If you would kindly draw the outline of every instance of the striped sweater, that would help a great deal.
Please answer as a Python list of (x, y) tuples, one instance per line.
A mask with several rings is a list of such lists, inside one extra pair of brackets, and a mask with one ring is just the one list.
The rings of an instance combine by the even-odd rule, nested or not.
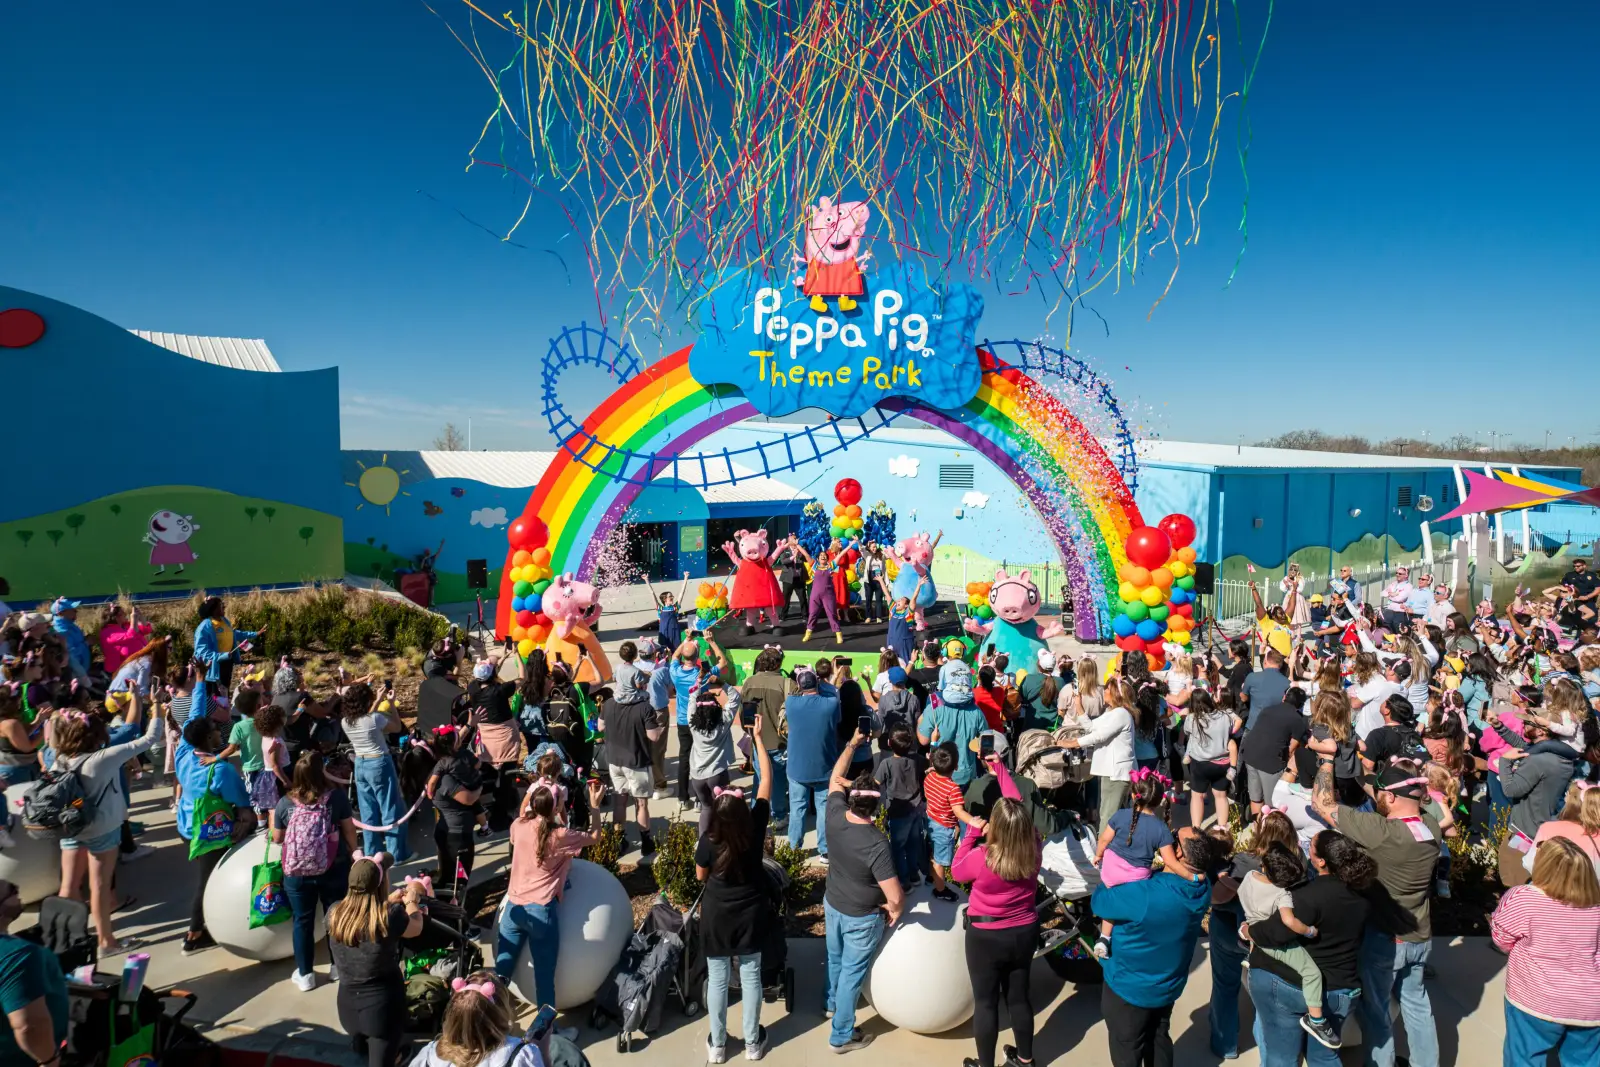
[(1495, 943), (1509, 954), (1505, 985), (1506, 1000), (1528, 1014), (1555, 1023), (1583, 1027), (1600, 1025), (1600, 952), (1600, 906), (1580, 909), (1552, 899), (1531, 884), (1511, 888), (1502, 898), (1491, 919), (1491, 933)]

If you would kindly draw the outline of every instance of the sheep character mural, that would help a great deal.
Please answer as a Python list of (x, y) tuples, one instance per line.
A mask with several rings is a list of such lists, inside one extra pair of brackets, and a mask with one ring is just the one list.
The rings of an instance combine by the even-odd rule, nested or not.
[(181, 515), (168, 510), (154, 512), (148, 522), (146, 532), (142, 540), (151, 546), (149, 562), (159, 574), (165, 572), (167, 564), (175, 564), (175, 573), (182, 573), (187, 564), (196, 561), (199, 557), (189, 545), (190, 537), (201, 526), (194, 522), (192, 515)]

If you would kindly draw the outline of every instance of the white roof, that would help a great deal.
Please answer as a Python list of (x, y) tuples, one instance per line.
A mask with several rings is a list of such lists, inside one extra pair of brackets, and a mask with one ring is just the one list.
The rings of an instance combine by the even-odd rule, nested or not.
[(141, 330), (129, 330), (134, 334), (148, 341), (185, 356), (215, 365), (236, 369), (265, 372), (281, 372), (281, 368), (263, 339), (194, 336)]
[(1493, 461), (1484, 456), (1466, 460), (1459, 460), (1293, 449), (1204, 442), (1188, 442), (1141, 438), (1135, 444), (1140, 463), (1229, 468), (1358, 468), (1381, 469), (1452, 468), (1459, 464), (1477, 467), (1491, 463), (1499, 468), (1517, 462)]
[[(469, 479), (500, 487), (521, 488), (535, 486), (557, 454), (553, 451), (423, 451), (414, 454), (432, 477)], [(807, 494), (775, 479), (762, 476), (752, 469), (736, 463), (732, 467), (732, 476), (738, 480), (700, 491), (707, 505), (799, 500), (810, 499)], [(705, 455), (704, 460), (707, 480), (720, 481), (729, 478), (729, 464), (722, 456)], [(700, 479), (699, 454), (686, 454), (680, 457), (680, 476), (692, 484)], [(670, 478), (670, 470), (657, 478)]]

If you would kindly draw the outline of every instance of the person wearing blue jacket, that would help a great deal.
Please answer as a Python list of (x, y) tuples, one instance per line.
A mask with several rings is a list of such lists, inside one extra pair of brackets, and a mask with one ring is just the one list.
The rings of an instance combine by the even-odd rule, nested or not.
[(240, 660), (239, 644), (258, 639), (265, 630), (255, 631), (236, 629), (223, 613), (223, 606), (221, 597), (212, 596), (206, 599), (200, 608), (201, 620), (194, 634), (194, 658), (207, 665), (206, 682), (220, 683), (225, 691), (231, 687), (233, 666)]
[[(231, 762), (217, 758), (224, 742), (220, 728), (209, 716), (210, 696), (206, 682), (202, 680), (196, 683), (175, 757), (175, 772), (181, 787), (176, 814), (176, 828), (181, 839), (187, 843), (191, 838), (195, 801), (206, 791), (214, 792), (232, 805), (235, 811), (234, 842), (242, 840), (255, 831), (255, 816), (240, 773)], [(217, 944), (205, 927), (203, 902), (206, 887), (215, 868), (228, 852), (219, 848), (191, 859), (200, 873), (192, 899), (189, 926), (181, 951), (186, 956)]]
[(1216, 866), (1218, 844), (1186, 827), (1179, 832), (1176, 846), (1179, 862), (1145, 880), (1098, 888), (1090, 899), (1094, 915), (1113, 924), (1111, 956), (1103, 962), (1102, 1013), (1106, 1023), (1112, 1067), (1171, 1067), (1174, 1061), (1170, 1027), (1172, 1008), (1184, 989), (1212, 889), (1206, 873)]
[(51, 608), (51, 629), (62, 637), (67, 647), (71, 672), (81, 684), (88, 685), (91, 656), (91, 650), (86, 638), (76, 621), (80, 602), (61, 597), (54, 601)]

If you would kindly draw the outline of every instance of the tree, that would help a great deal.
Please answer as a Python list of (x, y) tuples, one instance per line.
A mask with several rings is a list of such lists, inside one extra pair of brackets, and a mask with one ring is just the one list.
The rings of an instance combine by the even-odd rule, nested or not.
[(314, 533), (314, 528), (310, 526), (303, 526), (297, 531), (302, 540), (309, 546), (309, 542)]
[(243, 509), (249, 520), (253, 523), (254, 518), (258, 512), (257, 508), (253, 506), (247, 506)]
[(35, 536), (35, 532), (31, 530), (18, 530), (14, 532), (22, 544), (25, 549), (31, 540)]
[(84, 524), (86, 520), (86, 516), (80, 513), (74, 513), (66, 516), (63, 521), (66, 526), (73, 531), (75, 537), (78, 535), (80, 529)]
[(435, 450), (446, 451), (464, 451), (467, 447), (465, 438), (461, 431), (452, 423), (446, 423), (440, 434), (433, 439), (433, 446)]
[(114, 503), (109, 505), (109, 509), (113, 515), (120, 515), (122, 510), (121, 504)]
[(263, 506), (262, 511), (269, 523), (271, 522), (276, 513), (276, 508), (272, 506)]
[(53, 546), (58, 546), (60, 541), (64, 536), (64, 531), (60, 530), (46, 530), (46, 536), (51, 542)]

